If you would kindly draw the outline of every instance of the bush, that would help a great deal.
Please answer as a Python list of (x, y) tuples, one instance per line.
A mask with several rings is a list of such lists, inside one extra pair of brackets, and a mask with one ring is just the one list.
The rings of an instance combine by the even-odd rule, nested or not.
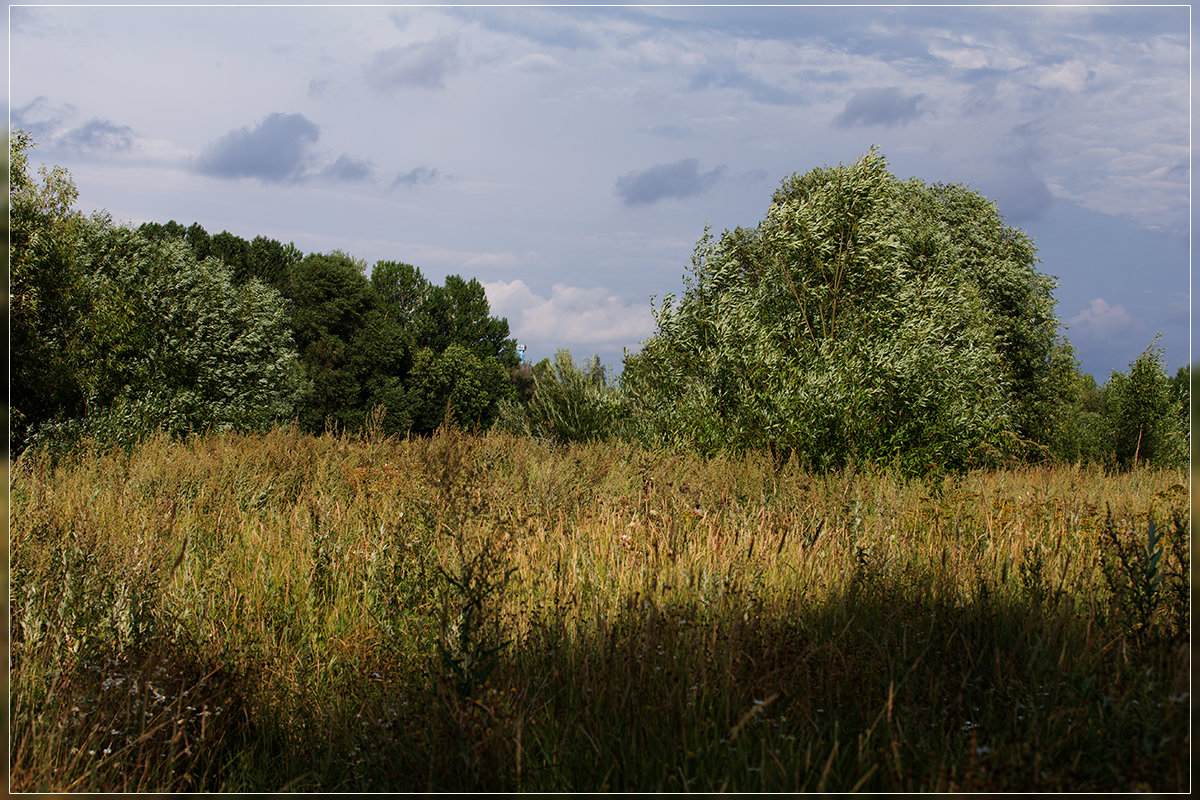
[(569, 350), (559, 350), (552, 364), (544, 359), (532, 372), (534, 386), (531, 399), (525, 404), (509, 401), (502, 405), (498, 423), (501, 429), (515, 434), (532, 436), (561, 443), (572, 442), (605, 441), (621, 433), (622, 395), (618, 387), (609, 383), (598, 356), (594, 356), (584, 364), (577, 366)]

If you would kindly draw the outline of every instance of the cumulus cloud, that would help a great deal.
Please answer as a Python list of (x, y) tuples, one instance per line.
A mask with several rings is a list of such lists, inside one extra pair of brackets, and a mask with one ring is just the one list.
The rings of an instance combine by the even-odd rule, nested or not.
[(457, 72), (461, 65), (458, 50), (458, 37), (447, 37), (441, 39), (391, 47), (377, 52), (366, 68), (366, 79), (369, 86), (381, 94), (400, 88), (410, 87), (427, 88), (443, 88), (447, 77)]
[(401, 173), (396, 176), (391, 185), (393, 189), (399, 186), (404, 186), (410, 188), (415, 188), (422, 185), (427, 185), (433, 183), (439, 176), (439, 170), (436, 168), (431, 168), (423, 166), (419, 166), (405, 173)]
[(652, 204), (666, 198), (685, 198), (701, 194), (709, 189), (725, 173), (725, 165), (720, 165), (707, 172), (700, 173), (698, 159), (688, 158), (674, 163), (655, 165), (644, 170), (630, 172), (617, 179), (615, 189), (624, 205), (631, 206)]
[(835, 126), (842, 128), (857, 126), (884, 125), (890, 127), (907, 124), (918, 118), (923, 113), (918, 107), (925, 94), (904, 95), (898, 87), (873, 87), (859, 90), (847, 101), (845, 107), (833, 120)]
[(1091, 301), (1091, 305), (1067, 321), (1073, 337), (1098, 342), (1114, 342), (1133, 333), (1136, 325), (1135, 320), (1121, 304), (1112, 306), (1103, 298), (1096, 298)]
[(653, 333), (654, 321), (648, 305), (643, 301), (634, 303), (603, 288), (588, 289), (555, 283), (548, 298), (538, 294), (520, 279), (508, 282), (500, 281), (483, 283), (493, 315), (507, 317), (515, 337), (542, 344), (549, 349), (577, 346), (627, 345), (643, 340)]
[(301, 114), (285, 114), (277, 112), (270, 115), (252, 128), (244, 127), (229, 133), (206, 146), (192, 167), (200, 174), (224, 178), (254, 177), (269, 182), (295, 181), (304, 177), (310, 149), (319, 137), (319, 127)]

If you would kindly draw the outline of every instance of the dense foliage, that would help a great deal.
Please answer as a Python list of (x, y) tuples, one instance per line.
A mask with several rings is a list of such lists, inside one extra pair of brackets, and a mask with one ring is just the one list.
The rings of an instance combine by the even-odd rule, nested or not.
[(1121, 466), (1181, 464), (1188, 457), (1190, 370), (1166, 376), (1162, 349), (1154, 345), (1102, 387), (1082, 372), (1054, 314), (1053, 279), (1037, 272), (1034, 244), (984, 197), (962, 186), (897, 180), (875, 149), (852, 164), (820, 168), (784, 179), (760, 225), (701, 237), (681, 298), (668, 295), (657, 311), (658, 331), (625, 361), (621, 378), (612, 381), (596, 358), (578, 364), (566, 350), (532, 368), (519, 364), (507, 321), (492, 316), (482, 284), (452, 274), (437, 286), (410, 263), (383, 259), (372, 267), (344, 252), (310, 254), (261, 235), (249, 241), (226, 231), (211, 236), (199, 223), (147, 223), (134, 230), (74, 210), (75, 186), (61, 167), (29, 176), (30, 136), (18, 130), (10, 139), (11, 275), (11, 445), (17, 453), (34, 441), (75, 441), (85, 434), (127, 444), (150, 431), (260, 430), (286, 420), (311, 433), (371, 425), (383, 434), (430, 434), (446, 421), (481, 431), (499, 420), (505, 430), (563, 443), (617, 438), (714, 454), (767, 450), (820, 470), (873, 462), (916, 474), (1046, 458)]
[(383, 260), (369, 274), (366, 264), (342, 252), (303, 254), (294, 246), (260, 236), (248, 241), (226, 231), (211, 236), (200, 224), (146, 223), (136, 229), (115, 225), (105, 213), (85, 217), (72, 207), (78, 193), (65, 169), (42, 170), (40, 183), (27, 173), (31, 137), (18, 130), (10, 140), (12, 346), (15, 350), (10, 431), (12, 449), (19, 452), (33, 442), (70, 443), (86, 436), (127, 444), (156, 429), (175, 436), (211, 430), (264, 430), (279, 422), (296, 421), (302, 430), (359, 429), (371, 418), (383, 433), (431, 433), (448, 417), (467, 427), (490, 427), (502, 401), (515, 397), (516, 347), (505, 320), (492, 317), (481, 283), (451, 274), (442, 287), (428, 282), (415, 266)]
[(498, 425), (508, 432), (562, 443), (573, 442), (603, 441), (627, 433), (620, 428), (624, 402), (620, 386), (609, 382), (597, 355), (582, 365), (576, 364), (569, 350), (559, 350), (553, 362), (545, 358), (530, 370), (533, 383), (531, 395), (525, 402), (509, 401), (502, 406)]
[[(624, 365), (627, 406), (620, 424), (646, 443), (682, 445), (707, 453), (771, 449), (820, 470), (867, 462), (921, 472), (1050, 458), (1131, 464), (1134, 456), (1174, 465), (1187, 457), (1176, 413), (1167, 413), (1169, 391), (1159, 352), (1132, 365), (1141, 417), (1133, 422), (1117, 375), (1101, 399), (1090, 376), (1083, 375), (1054, 313), (1053, 279), (1037, 272), (1035, 245), (1025, 233), (1006, 224), (993, 203), (963, 186), (897, 180), (874, 149), (853, 164), (815, 170), (784, 179), (763, 221), (754, 229), (737, 228), (714, 238), (708, 230), (697, 245), (683, 297), (667, 296), (657, 311), (658, 332)], [(1155, 446), (1136, 449), (1138, 432), (1154, 439)], [(1176, 388), (1173, 398), (1186, 408), (1185, 396)]]
[(900, 182), (888, 172), (883, 158), (873, 151), (852, 165), (820, 169), (784, 180), (760, 226), (702, 238), (693, 260), (693, 272), (682, 299), (668, 297), (658, 312), (658, 332), (626, 366), (640, 419), (653, 439), (683, 440), (705, 451), (769, 447), (798, 454), (807, 463), (827, 469), (855, 459), (919, 469), (929, 464), (957, 467), (991, 460), (1046, 432), (1048, 361), (1056, 330), (1049, 279), (1035, 272), (1033, 243), (1020, 231), (1004, 226), (993, 205), (959, 186), (928, 186), (916, 180)]

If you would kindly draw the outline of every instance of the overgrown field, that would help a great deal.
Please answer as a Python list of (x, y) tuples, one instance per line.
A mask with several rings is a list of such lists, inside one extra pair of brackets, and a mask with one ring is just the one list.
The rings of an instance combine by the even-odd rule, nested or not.
[(441, 433), (431, 439), (313, 436), (278, 429), (268, 435), (149, 439), (132, 451), (92, 451), (58, 461), (24, 454), (10, 470), (11, 790), (19, 791), (521, 790), (526, 791), (1186, 791), (1190, 789), (1190, 511), (1184, 471), (1100, 472), (1062, 467), (979, 472), (922, 481), (851, 470), (817, 477), (764, 457), (707, 460), (618, 444), (554, 447), (508, 436)]

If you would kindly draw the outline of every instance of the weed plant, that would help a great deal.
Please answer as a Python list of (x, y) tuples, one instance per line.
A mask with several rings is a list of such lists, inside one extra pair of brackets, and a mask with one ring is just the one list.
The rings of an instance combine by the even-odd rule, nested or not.
[(283, 428), (258, 436), (150, 437), (128, 451), (90, 447), (52, 459), (27, 451), (10, 472), (10, 789), (20, 792), (311, 791), (1188, 791), (1190, 787), (1190, 513), (1183, 471), (1142, 469), (1114, 474), (1067, 466), (982, 471), (918, 480), (883, 471), (846, 470), (817, 476), (763, 454), (706, 458), (612, 442), (561, 446), (497, 433), (477, 436), (444, 431), (431, 438), (307, 435)]

